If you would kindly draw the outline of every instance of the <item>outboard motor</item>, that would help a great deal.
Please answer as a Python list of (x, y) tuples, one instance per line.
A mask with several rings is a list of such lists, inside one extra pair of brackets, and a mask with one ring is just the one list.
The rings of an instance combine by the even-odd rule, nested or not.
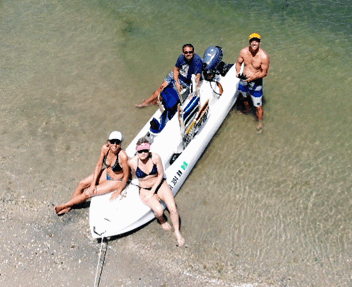
[(214, 79), (217, 74), (222, 74), (220, 75), (225, 76), (227, 72), (232, 65), (225, 64), (222, 60), (223, 56), (223, 52), (221, 47), (217, 46), (209, 46), (211, 47), (207, 48), (204, 54), (203, 59), (202, 71), (203, 73), (203, 78), (208, 81), (213, 81)]

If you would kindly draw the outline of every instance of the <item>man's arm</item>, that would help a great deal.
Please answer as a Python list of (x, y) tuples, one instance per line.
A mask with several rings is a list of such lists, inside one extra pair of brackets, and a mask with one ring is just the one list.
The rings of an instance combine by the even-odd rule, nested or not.
[(180, 68), (179, 68), (175, 66), (173, 70), (173, 76), (175, 81), (178, 82), (179, 78), (179, 74)]
[(199, 73), (197, 74), (196, 75), (196, 83), (199, 83), (200, 82), (201, 74)]
[(201, 77), (203, 66), (203, 62), (200, 56), (196, 54), (194, 56), (195, 58), (196, 56), (195, 61), (194, 73), (196, 77), (196, 79), (195, 79), (197, 84), (199, 84)]
[(240, 53), (239, 57), (236, 63), (236, 77), (238, 77), (240, 73), (242, 63), (244, 62), (243, 49), (242, 49)]
[(175, 82), (176, 87), (179, 92), (182, 90), (182, 86), (179, 83), (179, 75), (180, 67), (179, 69), (176, 65), (173, 70), (173, 75)]

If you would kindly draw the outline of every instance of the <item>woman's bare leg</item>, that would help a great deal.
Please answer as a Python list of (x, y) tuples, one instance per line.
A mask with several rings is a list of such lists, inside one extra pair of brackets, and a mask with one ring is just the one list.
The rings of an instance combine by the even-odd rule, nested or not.
[(172, 229), (170, 224), (166, 221), (165, 222), (164, 209), (162, 205), (161, 206), (160, 200), (158, 196), (154, 195), (151, 197), (145, 197), (143, 194), (143, 190), (141, 196), (142, 201), (152, 209), (156, 217), (160, 223), (162, 228), (165, 230), (170, 230)]
[(67, 204), (71, 202), (71, 201), (75, 202), (75, 199), (83, 194), (84, 190), (90, 186), (93, 179), (93, 174), (92, 174), (80, 181), (76, 189), (75, 190), (71, 199), (68, 203), (53, 207), (58, 215), (60, 215), (66, 213), (67, 213), (71, 210), (72, 206)]
[(83, 193), (74, 197), (68, 202), (62, 205), (56, 206), (55, 205), (55, 210), (58, 215), (60, 215), (68, 212), (71, 210), (72, 206), (85, 202), (86, 200), (90, 198), (90, 196), (87, 192), (83, 192)]
[[(93, 179), (93, 174), (91, 175), (79, 182), (79, 183), (71, 199), (73, 199), (78, 196), (81, 195), (84, 191), (84, 190), (90, 186)], [(59, 215), (64, 214), (70, 212), (71, 208), (72, 207), (68, 207), (63, 209), (58, 213)], [(55, 209), (56, 211), (56, 208)]]
[(73, 196), (70, 201), (64, 204), (55, 207), (55, 212), (59, 215), (69, 212), (73, 206), (84, 202), (92, 196), (97, 195), (108, 193), (113, 191), (117, 189), (122, 182), (118, 181), (110, 180), (106, 180), (106, 173), (105, 169), (99, 179), (99, 185), (97, 185), (93, 195), (83, 191), (89, 187), (94, 176), (92, 175), (86, 178), (79, 183), (79, 185), (75, 191)]
[(93, 179), (93, 174), (90, 175), (84, 179), (80, 181), (76, 189), (73, 194), (72, 198), (73, 198), (83, 193), (86, 188), (90, 187), (91, 183)]
[(170, 218), (172, 223), (175, 230), (175, 235), (179, 245), (181, 247), (184, 245), (185, 241), (180, 231), (179, 218), (178, 210), (177, 209), (173, 195), (171, 191), (166, 182), (165, 180), (158, 192), (158, 197), (165, 202), (170, 213)]

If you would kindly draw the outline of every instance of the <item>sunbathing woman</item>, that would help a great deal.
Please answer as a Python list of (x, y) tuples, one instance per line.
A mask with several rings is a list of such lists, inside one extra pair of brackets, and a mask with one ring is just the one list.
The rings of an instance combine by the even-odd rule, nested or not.
[(96, 165), (94, 173), (81, 181), (75, 191), (71, 200), (65, 204), (60, 205), (55, 207), (55, 211), (59, 215), (69, 212), (73, 206), (84, 202), (92, 196), (99, 195), (115, 191), (112, 195), (110, 201), (116, 199), (122, 192), (126, 184), (130, 174), (130, 170), (128, 164), (128, 157), (125, 151), (121, 149), (122, 135), (119, 131), (115, 131), (110, 134), (108, 143), (103, 145), (98, 162)]
[(179, 223), (179, 217), (178, 212), (173, 195), (164, 177), (163, 165), (160, 158), (157, 154), (150, 152), (150, 144), (148, 139), (142, 136), (137, 143), (137, 154), (127, 162), (139, 180), (140, 194), (142, 201), (152, 209), (164, 230), (171, 230), (170, 224), (165, 219), (162, 205), (160, 202), (161, 199), (165, 203), (170, 213), (171, 220), (175, 230), (175, 235), (179, 246), (184, 246), (185, 241), (180, 232)]

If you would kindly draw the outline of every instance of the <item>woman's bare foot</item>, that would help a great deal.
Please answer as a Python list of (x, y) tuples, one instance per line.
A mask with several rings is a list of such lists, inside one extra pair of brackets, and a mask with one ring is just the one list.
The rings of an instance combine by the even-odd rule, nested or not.
[(54, 208), (57, 215), (62, 215), (66, 213), (70, 212), (71, 208), (72, 207), (68, 207), (64, 208), (59, 206), (58, 206), (54, 207)]
[(165, 221), (161, 223), (161, 226), (164, 230), (169, 231), (172, 229), (171, 225), (169, 223)]
[(257, 130), (257, 134), (262, 134), (263, 132), (263, 124), (260, 122), (256, 129)]
[(178, 243), (178, 246), (181, 247), (185, 244), (185, 239), (184, 239), (179, 231), (175, 231), (175, 235)]

